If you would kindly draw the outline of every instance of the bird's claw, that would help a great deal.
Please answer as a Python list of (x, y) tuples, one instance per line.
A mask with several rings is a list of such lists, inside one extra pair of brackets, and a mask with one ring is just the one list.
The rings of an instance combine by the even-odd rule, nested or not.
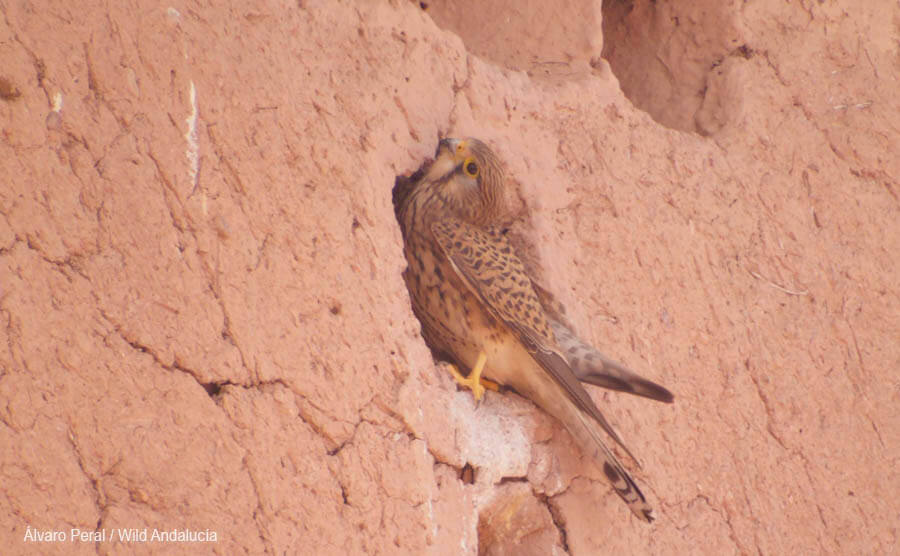
[(479, 355), (475, 365), (472, 369), (468, 376), (464, 377), (453, 364), (449, 365), (451, 374), (458, 384), (469, 388), (472, 392), (477, 405), (483, 397), (486, 388), (495, 391), (499, 391), (499, 387), (497, 383), (481, 377), (487, 357), (483, 350)]

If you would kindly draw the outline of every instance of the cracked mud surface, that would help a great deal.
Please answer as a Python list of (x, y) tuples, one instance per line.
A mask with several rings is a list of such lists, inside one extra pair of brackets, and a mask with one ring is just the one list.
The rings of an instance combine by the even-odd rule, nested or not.
[[(897, 20), (890, 7), (764, 1), (748, 4), (623, 2), (579, 3), (548, 15), (542, 3), (490, 7), (480, 17), (507, 23), (497, 35), (464, 25), (475, 6), (465, 2), (195, 6), (88, 4), (79, 7), (0, 4), (0, 377), (0, 539), (5, 553), (261, 553), (484, 554), (700, 553), (889, 553), (897, 551), (900, 474), (900, 341), (900, 180)], [(608, 354), (674, 391), (672, 407), (593, 389), (589, 390), (643, 464), (636, 477), (660, 519), (649, 527), (634, 520), (559, 425), (514, 393), (491, 394), (477, 407), (432, 358), (420, 337), (402, 281), (402, 244), (390, 200), (395, 178), (415, 171), (445, 134), (478, 136), (495, 146), (511, 177), (512, 234), (579, 332)], [(216, 530), (218, 541), (204, 545), (104, 542), (27, 544), (26, 531), (132, 528)], [(539, 29), (507, 50), (508, 38)]]

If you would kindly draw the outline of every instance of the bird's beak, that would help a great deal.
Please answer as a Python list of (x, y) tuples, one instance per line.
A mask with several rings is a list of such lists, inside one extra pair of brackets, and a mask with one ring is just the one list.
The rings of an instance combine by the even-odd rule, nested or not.
[(433, 179), (437, 179), (452, 173), (457, 166), (462, 163), (465, 158), (466, 148), (466, 140), (452, 138), (440, 139), (434, 161), (428, 170), (427, 176)]
[(439, 158), (443, 152), (447, 153), (456, 164), (463, 162), (467, 148), (467, 141), (464, 139), (452, 138), (444, 138), (439, 141), (438, 149), (436, 154), (436, 158)]
[(456, 150), (459, 143), (459, 139), (451, 138), (444, 138), (439, 141), (436, 156), (440, 154), (443, 149), (450, 153), (455, 153)]

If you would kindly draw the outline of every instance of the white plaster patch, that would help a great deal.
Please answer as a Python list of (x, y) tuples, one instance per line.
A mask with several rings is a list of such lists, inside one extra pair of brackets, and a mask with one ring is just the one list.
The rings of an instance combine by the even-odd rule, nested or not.
[(190, 182), (196, 189), (199, 169), (199, 152), (197, 134), (197, 122), (198, 118), (197, 99), (196, 89), (192, 80), (190, 86), (190, 91), (191, 113), (186, 119), (187, 129), (185, 136), (187, 143), (186, 155), (189, 165)]
[(450, 404), (451, 420), (460, 424), (456, 431), (458, 447), (463, 459), (479, 469), (478, 483), (494, 484), (503, 477), (512, 476), (526, 476), (531, 455), (530, 436), (520, 415), (515, 415), (508, 399), (506, 404), (489, 405), (484, 402), (473, 412), (472, 407), (473, 401), (470, 391), (455, 392), (453, 403)]

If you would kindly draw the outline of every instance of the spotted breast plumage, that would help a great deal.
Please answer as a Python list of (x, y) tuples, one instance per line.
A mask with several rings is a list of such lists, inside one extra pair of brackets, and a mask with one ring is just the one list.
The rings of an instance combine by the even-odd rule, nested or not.
[[(631, 455), (579, 381), (583, 381), (671, 403), (671, 392), (608, 359), (578, 337), (551, 306), (552, 296), (535, 284), (502, 229), (498, 228), (504, 209), (504, 178), (502, 167), (491, 149), (478, 139), (441, 139), (434, 160), (406, 183), (395, 186), (394, 203), (403, 235), (408, 268), (404, 273), (414, 312), (421, 322), (424, 339), (437, 354), (451, 363), (451, 371), (460, 383), (470, 386), (477, 401), (484, 395), (484, 377), (524, 395), (561, 422), (587, 453), (602, 463), (603, 471), (615, 490), (636, 516), (652, 522), (653, 513), (643, 494), (613, 452), (606, 446), (599, 429), (603, 430)], [(470, 370), (465, 378), (457, 368)]]

